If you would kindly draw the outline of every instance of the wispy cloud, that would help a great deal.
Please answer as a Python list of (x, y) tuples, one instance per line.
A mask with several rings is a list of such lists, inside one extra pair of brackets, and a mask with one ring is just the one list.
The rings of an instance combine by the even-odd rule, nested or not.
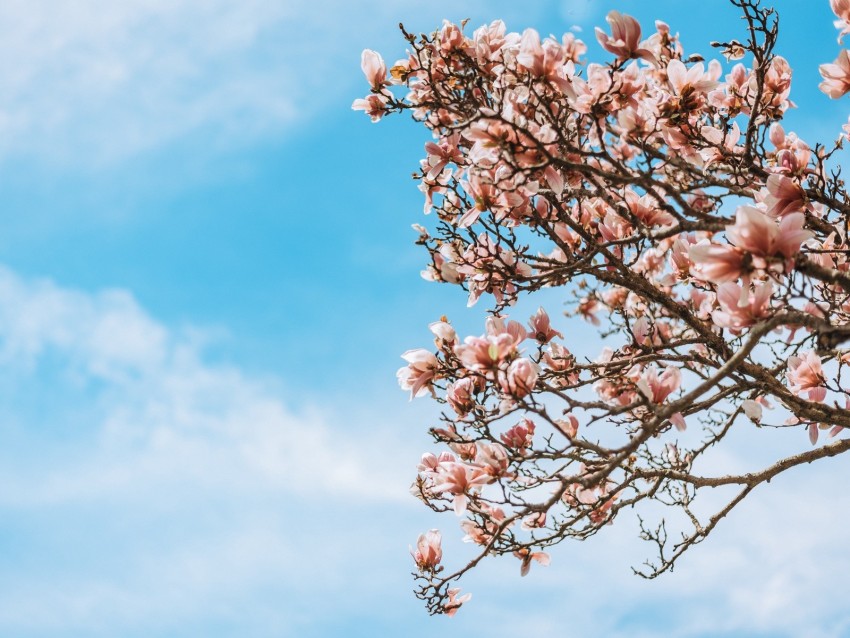
[(349, 115), (349, 108), (359, 78), (359, 49), (392, 43), (400, 55), (404, 47), (395, 25), (402, 20), (419, 29), (437, 28), (440, 18), (488, 20), (522, 14), (527, 20), (542, 12), (542, 7), (518, 9), (513, 2), (470, 0), (455, 4), (444, 0), (420, 6), (398, 0), (359, 4), (335, 0), (247, 0), (236, 3), (219, 0), (175, 0), (171, 2), (86, 0), (58, 4), (49, 0), (19, 0), (0, 4), (0, 156), (29, 156), (78, 165), (99, 164), (154, 149), (188, 135), (198, 134), (204, 147), (244, 145), (281, 132), (285, 127), (331, 109)]

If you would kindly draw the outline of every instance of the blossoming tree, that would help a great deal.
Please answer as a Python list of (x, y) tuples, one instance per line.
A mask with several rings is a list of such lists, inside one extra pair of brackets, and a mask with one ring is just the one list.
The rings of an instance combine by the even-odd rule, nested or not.
[[(778, 17), (757, 0), (731, 0), (742, 12), (747, 26), (740, 41), (713, 42), (728, 64), (687, 56), (676, 34), (660, 20), (646, 39), (637, 20), (613, 10), (595, 36), (609, 56), (603, 63), (585, 62), (586, 45), (571, 33), (543, 41), (534, 30), (510, 34), (500, 20), (467, 34), (465, 26), (447, 23), (429, 36), (405, 33), (410, 54), (388, 70), (378, 53), (364, 50), (361, 64), (372, 90), (353, 105), (376, 120), (407, 110), (434, 134), (416, 177), (434, 221), (430, 228), (415, 226), (430, 257), (425, 278), (463, 287), (472, 306), (484, 295), (494, 303), (482, 335), (460, 338), (447, 319), (430, 325), (436, 347), (407, 351), (398, 381), (415, 397), (430, 395), (444, 406), (442, 425), (430, 431), (442, 449), (423, 455), (412, 491), (434, 511), (455, 511), (467, 540), (480, 546), (475, 558), (453, 571), (443, 567), (439, 531), (423, 534), (412, 551), (417, 569), (418, 593), (432, 613), (454, 614), (469, 595), (460, 595), (456, 582), (488, 555), (516, 555), (523, 576), (532, 563), (549, 564), (545, 549), (568, 538), (586, 539), (613, 521), (624, 508), (640, 508), (652, 501), (685, 514), (685, 532), (669, 539), (663, 519), (641, 523), (641, 536), (655, 547), (658, 556), (636, 572), (650, 578), (668, 570), (756, 487), (793, 467), (850, 451), (850, 439), (840, 436), (850, 424), (849, 351), (842, 346), (850, 337), (850, 200), (834, 155), (850, 137), (850, 125), (831, 144), (810, 144), (780, 124), (790, 102), (792, 70), (775, 51)], [(802, 432), (800, 450), (756, 471), (719, 475), (706, 459), (740, 421)], [(508, 319), (504, 311), (519, 297), (545, 288), (562, 290), (568, 316), (581, 316), (606, 335), (596, 360), (580, 360), (542, 307), (525, 323)], [(834, 63), (821, 65), (821, 90), (834, 99), (850, 91), (850, 54), (844, 49)], [(732, 487), (730, 497), (707, 516), (692, 506), (702, 488)], [(841, 38), (850, 31), (850, 0), (830, 0)]]

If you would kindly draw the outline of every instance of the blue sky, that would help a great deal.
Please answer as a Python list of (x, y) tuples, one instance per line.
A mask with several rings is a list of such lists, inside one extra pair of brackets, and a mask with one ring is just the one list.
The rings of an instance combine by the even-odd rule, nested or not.
[[(657, 16), (679, 31), (688, 50), (710, 55), (709, 40), (742, 35), (735, 10), (719, 0), (701, 3), (576, 0), (553, 2), (393, 2), (189, 0), (61, 3), (34, 0), (0, 4), (0, 533), (0, 637), (181, 636), (488, 636), (850, 636), (844, 591), (850, 560), (845, 549), (850, 497), (835, 487), (841, 459), (783, 478), (754, 496), (673, 574), (648, 584), (629, 574), (647, 553), (627, 517), (591, 541), (558, 548), (551, 567), (520, 580), (515, 560), (492, 561), (463, 584), (476, 597), (454, 619), (429, 618), (411, 593), (409, 545), (425, 528), (444, 527), (447, 562), (469, 556), (453, 517), (436, 517), (406, 494), (435, 409), (424, 401), (410, 403), (395, 384), (400, 352), (430, 342), (426, 324), (447, 313), (464, 334), (479, 333), (483, 307), (467, 310), (463, 292), (419, 279), (425, 256), (414, 244), (410, 224), (421, 221), (421, 196), (410, 179), (427, 137), (415, 124), (396, 117), (375, 126), (349, 105), (368, 90), (358, 67), (362, 48), (379, 49), (389, 62), (404, 54), (396, 23), (430, 31), (445, 17), (479, 24), (503, 17), (513, 31), (531, 26), (557, 35), (577, 23), (595, 54), (592, 30), (612, 7), (636, 15), (648, 32)], [(775, 2), (784, 20), (779, 50), (795, 68), (793, 128), (810, 142), (833, 139), (846, 119), (847, 101), (831, 102), (817, 91), (817, 64), (832, 61), (838, 53), (828, 2)], [(771, 453), (806, 441), (741, 431), (719, 466), (766, 462)], [(563, 324), (565, 332), (586, 343), (587, 327)], [(550, 290), (545, 302), (554, 316), (560, 299)], [(536, 300), (516, 308), (521, 319), (536, 309)]]

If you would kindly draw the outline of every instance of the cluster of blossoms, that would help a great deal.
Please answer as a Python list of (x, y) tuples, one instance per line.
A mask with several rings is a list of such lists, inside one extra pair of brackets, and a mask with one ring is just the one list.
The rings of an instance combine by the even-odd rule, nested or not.
[[(456, 572), (443, 574), (439, 534), (422, 535), (413, 553), (421, 585), (417, 592), (433, 613), (454, 613), (467, 598), (451, 585), (486, 555), (515, 555), (524, 576), (532, 563), (549, 564), (544, 549), (568, 538), (585, 539), (613, 521), (619, 511), (651, 499), (685, 510), (694, 524), (670, 549), (663, 526), (641, 532), (660, 549), (658, 562), (648, 566), (647, 577), (666, 571), (756, 485), (793, 466), (850, 449), (846, 438), (788, 457), (757, 473), (709, 476), (700, 461), (740, 418), (765, 427), (798, 427), (816, 445), (821, 429), (836, 437), (850, 424), (850, 394), (841, 380), (850, 358), (842, 344), (850, 338), (850, 199), (830, 161), (843, 142), (812, 146), (780, 124), (790, 102), (792, 68), (774, 50), (778, 26), (773, 13), (751, 0), (733, 0), (745, 12), (749, 43), (716, 43), (727, 62), (687, 57), (677, 35), (660, 20), (647, 38), (635, 18), (611, 11), (610, 31), (597, 29), (597, 41), (611, 57), (604, 65), (585, 61), (586, 45), (573, 34), (542, 40), (534, 30), (511, 34), (500, 20), (469, 33), (449, 21), (428, 37), (405, 34), (411, 51), (389, 69), (377, 52), (364, 51), (361, 64), (372, 91), (353, 105), (375, 120), (407, 110), (433, 133), (417, 176), (433, 226), (414, 225), (430, 256), (424, 278), (463, 287), (471, 305), (490, 294), (495, 306), (482, 335), (460, 338), (446, 318), (431, 325), (435, 347), (408, 351), (397, 379), (412, 397), (430, 395), (445, 406), (444, 423), (430, 432), (448, 451), (423, 455), (412, 491), (435, 511), (454, 510), (468, 541), (480, 546), (478, 557)], [(552, 287), (562, 289), (568, 317), (582, 318), (603, 330), (606, 345), (595, 360), (579, 360), (568, 347), (576, 348), (541, 307), (524, 325), (504, 314), (519, 296)], [(738, 485), (740, 494), (703, 524), (689, 507), (700, 487)], [(850, 61), (845, 50), (834, 65), (822, 65), (822, 90), (834, 99), (850, 91)], [(843, 34), (850, 32), (850, 0), (830, 0)], [(678, 439), (696, 433), (687, 449)], [(766, 420), (764, 408), (779, 416)]]

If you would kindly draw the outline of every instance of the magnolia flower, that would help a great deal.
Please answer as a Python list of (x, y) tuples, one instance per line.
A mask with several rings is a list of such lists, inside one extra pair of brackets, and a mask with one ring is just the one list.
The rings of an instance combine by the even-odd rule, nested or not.
[(531, 334), (536, 340), (542, 344), (549, 343), (555, 336), (563, 338), (563, 334), (551, 327), (549, 316), (541, 306), (536, 313), (530, 318), (528, 324), (531, 329)]
[(514, 555), (521, 560), (521, 576), (525, 576), (528, 574), (532, 560), (533, 560), (544, 566), (548, 566), (550, 563), (550, 556), (544, 552), (532, 552), (527, 548), (523, 548), (518, 551), (514, 551)]
[(468, 490), (488, 484), (491, 480), (490, 475), (482, 468), (460, 462), (440, 464), (434, 477), (434, 485), (432, 492), (437, 493), (448, 492), (454, 496), (453, 505), (455, 513), (460, 517), (466, 510), (468, 499), (466, 494)]
[(379, 91), (385, 84), (387, 72), (386, 66), (381, 56), (376, 52), (369, 49), (364, 49), (361, 55), (361, 68), (373, 90)]
[(681, 96), (693, 93), (706, 93), (718, 86), (718, 82), (712, 77), (711, 66), (709, 73), (706, 73), (702, 63), (698, 63), (694, 65), (689, 69), (679, 59), (673, 59), (668, 63), (667, 70), (667, 75), (669, 83), (676, 95)]
[(420, 571), (433, 571), (442, 560), (441, 535), (438, 530), (433, 529), (418, 536), (416, 549), (409, 549), (417, 566)]
[(756, 256), (763, 257), (772, 257), (780, 255), (788, 259), (792, 258), (798, 253), (803, 242), (814, 236), (812, 232), (804, 229), (805, 215), (801, 213), (793, 213), (785, 215), (778, 224), (758, 209), (750, 206), (740, 206), (737, 211), (735, 224), (726, 227), (727, 236), (732, 244)]
[(826, 396), (825, 377), (820, 358), (813, 351), (809, 351), (800, 356), (793, 356), (789, 358), (786, 374), (790, 390), (799, 396), (806, 392), (810, 401), (823, 402)]
[(476, 402), (473, 396), (475, 389), (475, 381), (470, 377), (465, 377), (454, 382), (447, 388), (446, 395), (446, 400), (455, 412), (461, 417), (469, 413), (475, 406)]
[(706, 239), (688, 248), (688, 255), (693, 265), (690, 270), (691, 274), (696, 278), (718, 284), (736, 281), (741, 275), (744, 268), (744, 254), (736, 247), (713, 244)]
[(538, 377), (538, 368), (536, 364), (527, 358), (518, 358), (512, 362), (508, 368), (505, 376), (501, 382), (502, 390), (508, 394), (516, 398), (521, 398), (529, 394), (535, 387)]
[(362, 110), (370, 117), (372, 122), (378, 122), (386, 112), (387, 98), (381, 94), (372, 94), (362, 99), (356, 99), (352, 104), (352, 110)]
[(768, 194), (764, 201), (767, 206), (767, 214), (772, 217), (783, 217), (791, 213), (805, 210), (805, 196), (802, 188), (796, 181), (784, 175), (774, 174), (769, 177), (766, 184)]
[(464, 367), (471, 371), (482, 372), (495, 369), (516, 351), (516, 339), (507, 332), (496, 336), (468, 337), (464, 340), (464, 344), (455, 346), (454, 350)]
[(681, 381), (681, 371), (676, 367), (671, 366), (666, 368), (660, 375), (655, 367), (649, 367), (644, 370), (636, 384), (639, 390), (651, 401), (656, 404), (663, 403), (668, 396), (679, 388)]
[(408, 362), (408, 366), (400, 368), (397, 372), (397, 377), (402, 390), (411, 390), (411, 399), (426, 394), (436, 373), (438, 361), (434, 354), (424, 349), (413, 349), (405, 352), (401, 357)]
[(456, 595), (462, 590), (459, 588), (452, 588), (447, 590), (448, 601), (444, 603), (443, 608), (447, 616), (452, 617), (463, 604), (471, 599), (472, 595), (471, 592), (459, 597)]
[(755, 287), (753, 293), (734, 283), (726, 283), (719, 286), (717, 290), (717, 301), (722, 309), (712, 312), (712, 319), (717, 326), (728, 328), (735, 334), (739, 333), (742, 328), (751, 326), (760, 320), (770, 315), (770, 301), (773, 290), (772, 283), (768, 281)]
[(749, 419), (755, 423), (760, 423), (763, 411), (762, 405), (755, 400), (748, 399), (748, 400), (743, 401), (741, 406), (744, 413)]
[(840, 98), (850, 90), (850, 51), (846, 50), (842, 50), (837, 58), (833, 63), (819, 65), (819, 71), (824, 80), (819, 86), (819, 89), (833, 99)]
[(641, 58), (655, 64), (655, 58), (650, 50), (640, 47), (641, 27), (634, 17), (620, 13), (614, 10), (607, 15), (606, 20), (612, 28), (612, 37), (597, 27), (595, 31), (597, 39), (603, 48), (623, 60), (631, 58)]
[(523, 418), (520, 422), (512, 427), (499, 437), (507, 447), (517, 449), (525, 449), (531, 447), (535, 427), (534, 423), (528, 418)]
[(844, 36), (850, 32), (850, 0), (830, 0), (830, 5), (832, 10), (839, 19), (834, 21), (834, 26), (841, 30), (838, 37), (838, 43), (841, 44)]

